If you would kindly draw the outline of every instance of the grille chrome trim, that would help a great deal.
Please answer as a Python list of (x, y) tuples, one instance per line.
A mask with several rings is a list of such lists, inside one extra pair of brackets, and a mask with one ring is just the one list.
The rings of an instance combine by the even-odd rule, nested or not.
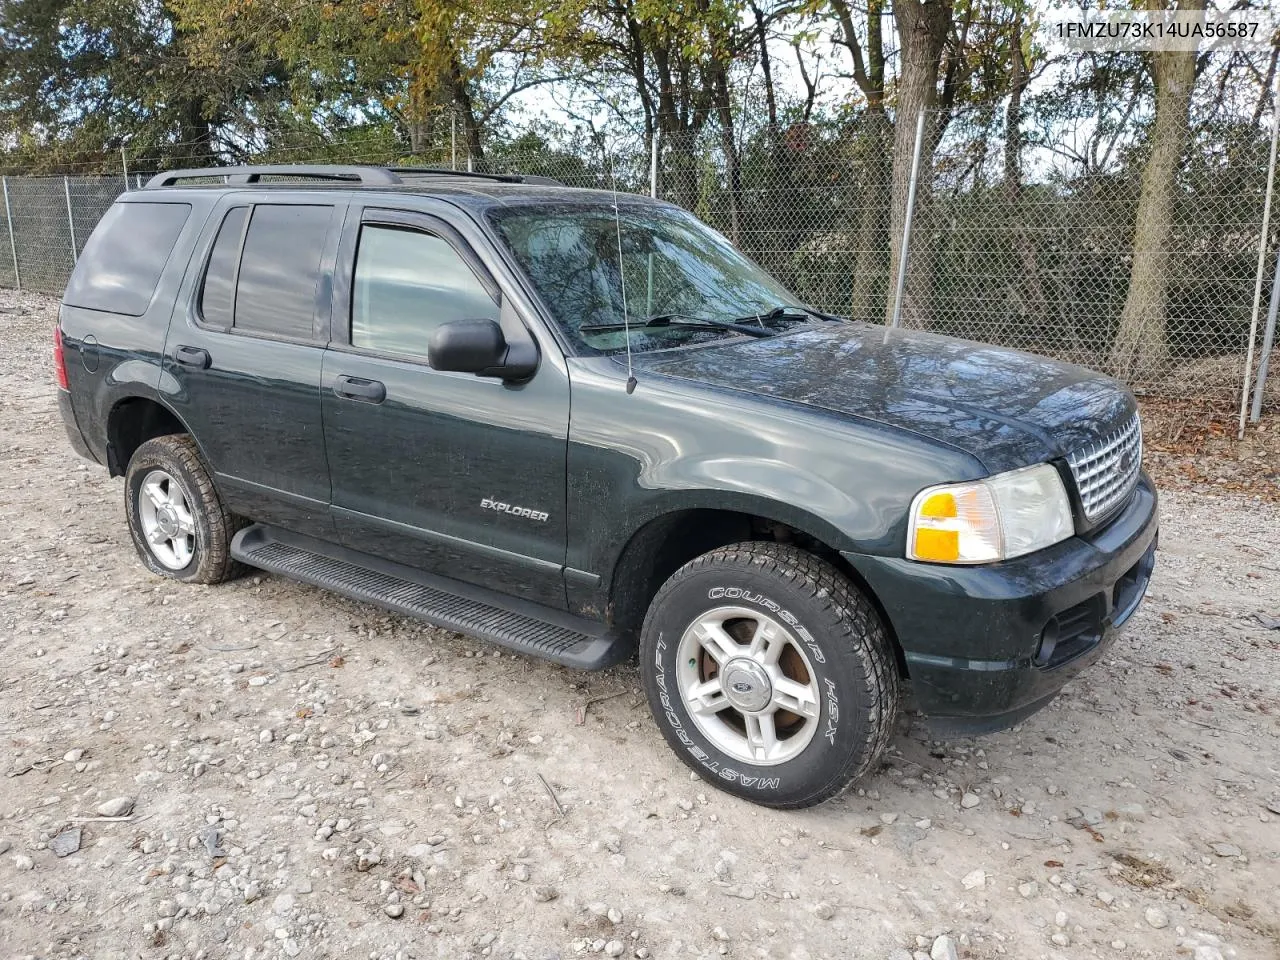
[(1136, 412), (1125, 425), (1094, 442), (1072, 452), (1067, 457), (1088, 522), (1096, 523), (1122, 504), (1136, 485), (1141, 467), (1142, 455), (1142, 434), (1140, 416)]

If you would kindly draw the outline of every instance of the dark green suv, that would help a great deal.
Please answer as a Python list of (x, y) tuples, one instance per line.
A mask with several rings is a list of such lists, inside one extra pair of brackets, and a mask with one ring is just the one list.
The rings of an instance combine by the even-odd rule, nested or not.
[(64, 296), (56, 342), (61, 407), (74, 448), (125, 478), (126, 515), (139, 556), (159, 576), (215, 584), (252, 565), (567, 665), (598, 669), (638, 653), (655, 720), (680, 758), (716, 786), (765, 805), (796, 808), (826, 799), (872, 768), (890, 736), (905, 689), (941, 733), (975, 733), (1008, 727), (1046, 704), (1067, 680), (1096, 659), (1141, 601), (1155, 562), (1157, 495), (1141, 467), (1142, 433), (1133, 398), (1119, 382), (1080, 368), (992, 346), (837, 319), (806, 306), (688, 212), (641, 197), (567, 188), (545, 180), (373, 167), (274, 167), (176, 171), (118, 199), (91, 236)]

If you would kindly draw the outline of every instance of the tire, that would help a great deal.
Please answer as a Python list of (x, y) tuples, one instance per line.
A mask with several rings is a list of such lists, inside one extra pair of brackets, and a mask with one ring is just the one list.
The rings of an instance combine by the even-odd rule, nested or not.
[[(245, 522), (228, 511), (221, 499), (190, 435), (176, 434), (154, 438), (141, 444), (131, 457), (126, 474), (126, 515), (133, 543), (144, 566), (157, 575), (189, 583), (216, 584), (240, 575), (244, 568), (230, 557), (230, 542), (235, 533)], [(149, 528), (156, 539), (148, 539)]]
[(667, 580), (652, 601), (642, 629), (639, 659), (651, 710), (668, 743), (688, 766), (718, 788), (767, 807), (806, 808), (836, 795), (873, 768), (886, 747), (899, 711), (899, 688), (889, 638), (874, 608), (863, 594), (830, 564), (795, 547), (769, 542), (743, 542), (717, 549), (690, 561)]

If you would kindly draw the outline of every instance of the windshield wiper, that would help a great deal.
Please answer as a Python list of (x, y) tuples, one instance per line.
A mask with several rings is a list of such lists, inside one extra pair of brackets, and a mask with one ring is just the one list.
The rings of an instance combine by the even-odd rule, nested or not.
[(755, 337), (773, 336), (773, 332), (758, 326), (732, 320), (723, 321), (674, 313), (639, 319), (629, 324), (617, 323), (589, 324), (579, 327), (580, 333), (600, 333), (649, 328), (697, 329), (701, 328), (731, 331)]
[(799, 322), (814, 317), (827, 321), (843, 322), (840, 318), (806, 307), (798, 305), (782, 305), (761, 313), (749, 314), (734, 318), (732, 322), (743, 324), (752, 323), (762, 323), (783, 320), (793, 320)]

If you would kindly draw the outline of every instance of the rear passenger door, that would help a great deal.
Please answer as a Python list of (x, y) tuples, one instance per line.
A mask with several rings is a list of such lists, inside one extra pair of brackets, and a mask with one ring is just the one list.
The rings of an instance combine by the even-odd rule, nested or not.
[(182, 315), (170, 324), (161, 389), (196, 439), (230, 510), (247, 517), (316, 536), (331, 535), (330, 493), (319, 398), (322, 357), (329, 333), (332, 268), (345, 205), (307, 200), (286, 203), (267, 193), (233, 195), (215, 211), (189, 271)]
[(565, 490), (569, 387), (564, 371), (544, 362), (529, 381), (519, 384), (430, 368), (426, 343), (432, 330), (446, 321), (486, 318), (522, 324), (479, 253), (452, 225), (429, 215), (369, 208), (357, 217), (354, 207), (346, 223), (339, 261), (333, 342), (325, 358), (322, 395), (335, 520), (342, 541), (353, 548), (457, 580), (467, 581), (552, 606), (564, 608)]

